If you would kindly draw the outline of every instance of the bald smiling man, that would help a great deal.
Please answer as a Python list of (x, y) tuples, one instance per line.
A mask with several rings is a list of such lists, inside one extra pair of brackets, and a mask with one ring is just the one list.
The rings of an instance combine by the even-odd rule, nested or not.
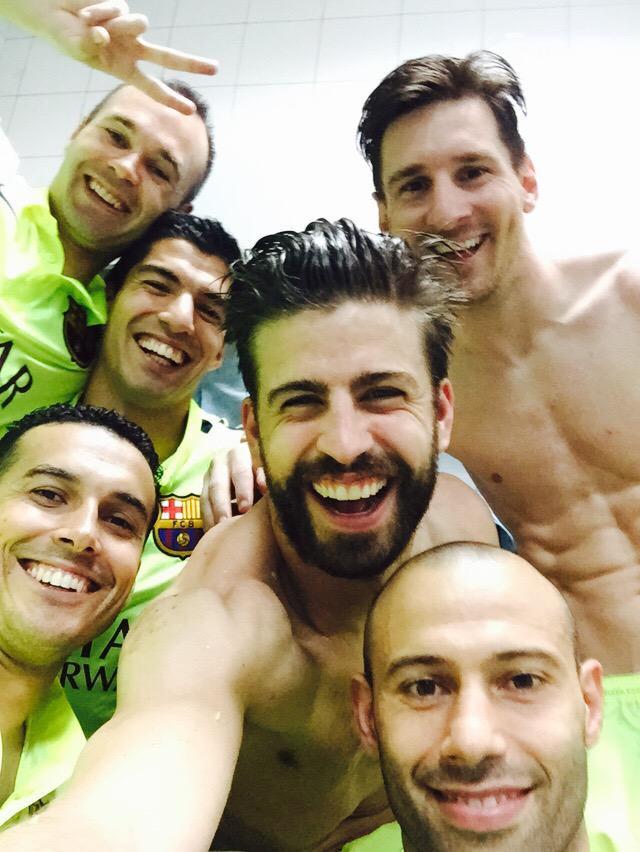
[[(365, 675), (355, 678), (353, 689), (355, 715), (365, 749), (380, 756), (387, 793), (402, 830), (402, 841), (388, 837), (393, 830), (385, 826), (371, 848), (409, 852), (487, 849), (503, 852), (584, 852), (590, 848), (583, 817), (587, 788), (587, 749), (598, 739), (602, 709), (601, 665), (593, 659), (577, 663), (573, 621), (567, 605), (556, 588), (519, 556), (481, 544), (453, 543), (416, 556), (402, 567), (380, 594), (370, 614), (365, 633)], [(610, 848), (592, 842), (591, 850)]]

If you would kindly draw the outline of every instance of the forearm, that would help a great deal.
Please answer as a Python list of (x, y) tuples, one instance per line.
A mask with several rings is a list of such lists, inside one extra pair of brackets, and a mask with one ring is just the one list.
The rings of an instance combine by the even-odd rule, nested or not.
[(38, 35), (51, 37), (51, 28), (54, 24), (51, 14), (52, 10), (60, 5), (56, 0), (0, 0), (0, 16), (21, 27), (33, 33)]
[(116, 848), (133, 852), (175, 852), (207, 850), (223, 811), (229, 791), (242, 734), (242, 717), (236, 707), (222, 703), (217, 711), (190, 703), (174, 702), (151, 712), (119, 714), (89, 741), (68, 788), (36, 819), (32, 819), (0, 835), (0, 852), (113, 852)]

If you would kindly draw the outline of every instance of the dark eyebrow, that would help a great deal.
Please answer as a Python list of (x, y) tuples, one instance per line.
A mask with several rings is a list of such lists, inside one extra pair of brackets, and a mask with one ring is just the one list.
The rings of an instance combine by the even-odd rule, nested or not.
[(118, 492), (113, 495), (118, 499), (127, 504), (139, 514), (146, 523), (151, 519), (144, 503), (138, 498), (127, 492)]
[(166, 161), (174, 169), (177, 179), (179, 180), (181, 175), (180, 170), (178, 163), (171, 153), (166, 149), (162, 148), (159, 153), (160, 157)]
[[(24, 478), (32, 478), (38, 476), (47, 476), (75, 483), (79, 481), (79, 477), (62, 468), (46, 465), (39, 465), (27, 471)], [(149, 519), (149, 514), (143, 501), (128, 492), (117, 492), (112, 496), (132, 507), (135, 511), (141, 515), (146, 523)]]
[(543, 649), (534, 647), (528, 648), (518, 649), (502, 652), (495, 655), (496, 660), (502, 662), (509, 662), (524, 658), (535, 658), (540, 659), (556, 667), (559, 667), (559, 661), (550, 653)]
[(422, 174), (423, 170), (421, 166), (417, 164), (412, 164), (398, 170), (392, 174), (388, 182), (389, 188), (400, 182), (408, 178)]
[(286, 383), (275, 388), (270, 391), (267, 397), (268, 404), (271, 405), (278, 396), (287, 393), (307, 393), (326, 394), (327, 390), (327, 386), (325, 383), (308, 380), (300, 380)]
[(32, 478), (41, 475), (49, 476), (67, 481), (74, 482), (78, 480), (77, 476), (64, 469), (47, 465), (39, 465), (27, 471), (24, 478)]
[(415, 385), (415, 379), (408, 373), (404, 371), (378, 371), (380, 372), (363, 373), (353, 379), (350, 384), (352, 391), (357, 391), (365, 389), (371, 385), (383, 382), (408, 382)]
[[(175, 171), (178, 178), (180, 178), (180, 169), (176, 160), (170, 152), (163, 147), (159, 152), (160, 157), (169, 163)], [(123, 116), (118, 115), (110, 116), (111, 120), (119, 123), (131, 131), (135, 131), (137, 128), (135, 123), (131, 120)]]
[[(391, 187), (400, 182), (406, 179), (424, 174), (424, 169), (420, 164), (416, 163), (405, 166), (393, 173), (389, 179), (388, 185)], [(495, 158), (488, 152), (482, 151), (469, 151), (458, 154), (453, 157), (454, 161), (467, 164), (482, 161), (487, 161), (495, 162)]]
[(388, 677), (392, 675), (399, 669), (414, 665), (433, 666), (443, 665), (447, 662), (444, 658), (432, 655), (417, 655), (401, 657), (391, 663), (387, 671), (386, 676)]
[(168, 279), (174, 283), (180, 283), (179, 277), (173, 272), (167, 268), (156, 264), (148, 264), (143, 264), (137, 267), (137, 272), (142, 273), (149, 272), (154, 273)]

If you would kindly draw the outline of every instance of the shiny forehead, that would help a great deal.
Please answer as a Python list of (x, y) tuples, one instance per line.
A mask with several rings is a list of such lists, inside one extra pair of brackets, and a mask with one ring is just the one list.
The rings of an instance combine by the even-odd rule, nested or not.
[(367, 660), (378, 671), (385, 670), (399, 658), (424, 655), (442, 656), (443, 647), (457, 659), (471, 653), (502, 655), (527, 648), (536, 648), (566, 661), (573, 661), (575, 636), (573, 620), (566, 604), (557, 589), (521, 558), (497, 548), (469, 543), (442, 546), (416, 557), (400, 569), (380, 595), (369, 617), (365, 639)]

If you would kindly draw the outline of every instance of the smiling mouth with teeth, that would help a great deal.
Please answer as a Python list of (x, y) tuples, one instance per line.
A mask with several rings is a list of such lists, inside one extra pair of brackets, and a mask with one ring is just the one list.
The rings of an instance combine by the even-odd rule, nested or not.
[(463, 241), (457, 241), (445, 239), (438, 240), (429, 245), (430, 249), (439, 255), (449, 260), (463, 260), (473, 256), (483, 243), (487, 235), (480, 235)]
[(128, 206), (122, 201), (115, 196), (102, 184), (93, 177), (85, 176), (85, 182), (89, 191), (99, 198), (101, 202), (111, 209), (118, 212), (129, 212)]
[(141, 350), (152, 357), (158, 363), (175, 367), (183, 366), (190, 359), (184, 351), (172, 346), (149, 335), (141, 334), (135, 338), (138, 345)]
[(18, 560), (27, 574), (42, 585), (48, 586), (75, 593), (89, 593), (97, 590), (97, 584), (86, 578), (65, 570), (43, 563), (31, 560)]
[(387, 478), (370, 477), (359, 482), (346, 484), (325, 479), (312, 483), (312, 490), (314, 494), (327, 508), (336, 513), (353, 514), (371, 511), (384, 499), (389, 484)]

